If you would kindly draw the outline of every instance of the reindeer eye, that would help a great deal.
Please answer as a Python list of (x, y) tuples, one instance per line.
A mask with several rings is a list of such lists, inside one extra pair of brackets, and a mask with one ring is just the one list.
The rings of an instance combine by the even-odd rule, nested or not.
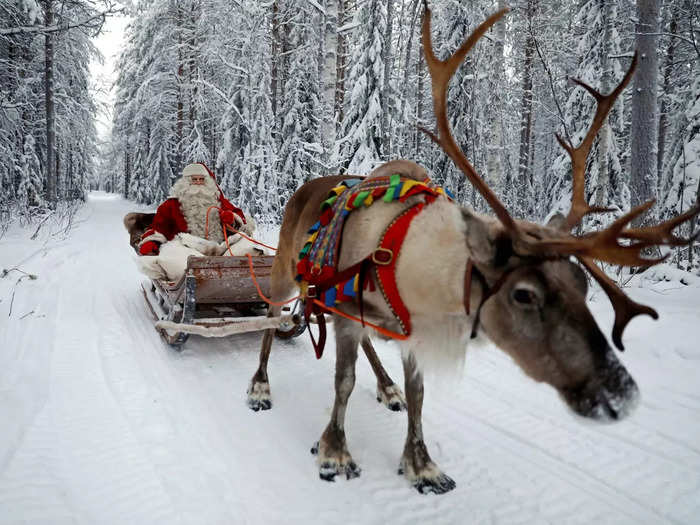
[(517, 288), (513, 290), (511, 295), (514, 302), (521, 306), (529, 307), (536, 306), (538, 302), (536, 293), (532, 290), (527, 288)]

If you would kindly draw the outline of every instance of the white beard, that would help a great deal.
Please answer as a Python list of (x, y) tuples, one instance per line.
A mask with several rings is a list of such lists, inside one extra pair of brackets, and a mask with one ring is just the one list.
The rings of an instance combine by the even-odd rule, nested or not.
[(204, 185), (192, 185), (188, 177), (181, 177), (171, 188), (170, 197), (178, 199), (182, 213), (188, 225), (188, 233), (220, 243), (224, 240), (218, 209), (210, 209), (209, 214), (209, 224), (207, 237), (207, 210), (212, 206), (220, 207), (219, 190), (212, 178), (207, 175)]

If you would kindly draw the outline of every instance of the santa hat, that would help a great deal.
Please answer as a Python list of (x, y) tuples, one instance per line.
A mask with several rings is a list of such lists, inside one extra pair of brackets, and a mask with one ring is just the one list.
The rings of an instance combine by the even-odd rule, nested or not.
[(202, 175), (208, 175), (212, 177), (216, 182), (216, 178), (215, 176), (204, 163), (192, 163), (185, 166), (182, 174), (183, 176)]

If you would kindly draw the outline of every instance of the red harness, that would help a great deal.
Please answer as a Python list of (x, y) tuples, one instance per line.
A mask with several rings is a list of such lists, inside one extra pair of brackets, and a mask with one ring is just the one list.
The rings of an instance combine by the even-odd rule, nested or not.
[(306, 294), (304, 313), (307, 324), (309, 324), (311, 315), (315, 314), (319, 327), (318, 343), (309, 329), (311, 339), (317, 358), (322, 356), (326, 340), (326, 330), (324, 314), (331, 311), (320, 303), (313, 300), (326, 290), (354, 276), (359, 274), (358, 297), (361, 324), (365, 326), (363, 311), (363, 290), (368, 286), (372, 289), (373, 283), (368, 277), (368, 271), (374, 267), (381, 292), (387, 304), (401, 327), (402, 334), (384, 333), (398, 339), (404, 339), (411, 334), (410, 314), (401, 298), (396, 281), (396, 264), (411, 221), (425, 208), (426, 203), (421, 202), (401, 212), (388, 226), (380, 239), (379, 246), (369, 255), (357, 263), (335, 275), (330, 279), (319, 284), (309, 286)]
[[(335, 275), (330, 279), (319, 284), (309, 286), (305, 300), (304, 313), (307, 326), (313, 313), (316, 317), (319, 327), (319, 338), (317, 342), (310, 329), (309, 331), (317, 359), (322, 357), (327, 335), (324, 314), (332, 311), (315, 299), (326, 290), (359, 274), (358, 299), (360, 311), (360, 322), (365, 326), (363, 311), (363, 290), (368, 287), (373, 291), (373, 283), (368, 277), (368, 271), (374, 268), (381, 293), (401, 328), (402, 334), (385, 331), (385, 335), (399, 339), (406, 339), (411, 333), (411, 321), (410, 314), (400, 296), (396, 278), (396, 266), (410, 223), (429, 203), (420, 202), (399, 214), (388, 226), (380, 239), (379, 246), (369, 255), (357, 263)], [(493, 285), (489, 286), (484, 276), (469, 257), (466, 265), (464, 277), (464, 308), (467, 316), (471, 315), (470, 300), (472, 284), (475, 276), (482, 288), (482, 295), (476, 310), (471, 333), (471, 339), (476, 337), (479, 324), (481, 310), (485, 302), (500, 290), (514, 268), (503, 273)]]

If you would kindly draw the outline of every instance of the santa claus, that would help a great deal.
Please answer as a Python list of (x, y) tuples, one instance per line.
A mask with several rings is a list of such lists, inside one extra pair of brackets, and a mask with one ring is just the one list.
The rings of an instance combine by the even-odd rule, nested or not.
[(148, 277), (176, 281), (184, 274), (188, 256), (222, 255), (230, 250), (233, 255), (243, 255), (247, 253), (259, 254), (260, 250), (234, 231), (225, 242), (223, 230), (224, 226), (251, 236), (254, 230), (254, 221), (226, 199), (217, 184), (213, 174), (203, 163), (194, 163), (186, 166), (180, 179), (172, 186), (170, 197), (159, 206), (150, 228), (145, 231), (138, 246), (139, 252), (139, 267)]

